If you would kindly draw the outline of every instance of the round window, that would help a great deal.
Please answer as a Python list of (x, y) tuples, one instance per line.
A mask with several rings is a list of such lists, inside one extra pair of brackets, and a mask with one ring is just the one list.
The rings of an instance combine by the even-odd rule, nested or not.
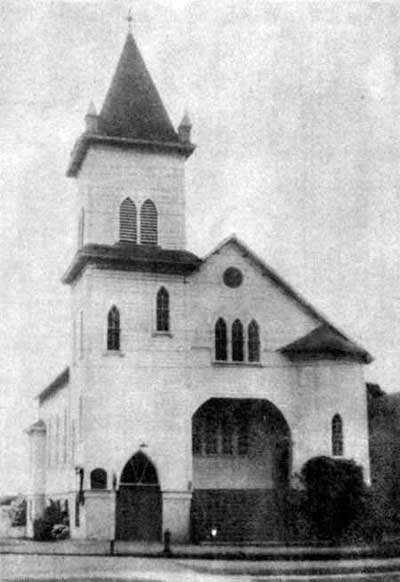
[(238, 269), (234, 267), (229, 267), (231, 268), (226, 269), (223, 275), (223, 280), (225, 284), (226, 285), (232, 288), (236, 288), (240, 286), (242, 284), (243, 278), (242, 272)]

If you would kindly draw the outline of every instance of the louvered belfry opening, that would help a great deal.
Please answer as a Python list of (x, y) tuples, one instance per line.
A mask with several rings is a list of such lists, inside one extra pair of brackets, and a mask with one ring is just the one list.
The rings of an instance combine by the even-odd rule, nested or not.
[(157, 210), (155, 204), (150, 200), (146, 200), (143, 204), (141, 209), (140, 218), (140, 240), (141, 244), (148, 245), (158, 245), (158, 223)]
[(120, 242), (130, 242), (137, 243), (137, 214), (136, 207), (134, 203), (130, 198), (126, 198), (120, 205)]

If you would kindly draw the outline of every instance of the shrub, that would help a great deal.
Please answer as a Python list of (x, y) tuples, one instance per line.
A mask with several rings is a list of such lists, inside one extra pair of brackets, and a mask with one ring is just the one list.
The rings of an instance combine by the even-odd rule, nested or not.
[(34, 540), (39, 541), (48, 541), (52, 540), (52, 531), (53, 525), (49, 521), (44, 518), (36, 518), (33, 523), (33, 534)]
[(301, 478), (306, 490), (305, 508), (310, 524), (312, 536), (320, 540), (339, 542), (352, 532), (352, 537), (363, 536), (363, 529), (362, 525), (367, 513), (367, 490), (363, 480), (362, 468), (353, 461), (320, 456), (311, 459), (302, 467)]
[(26, 526), (26, 520), (27, 504), (26, 499), (22, 497), (19, 497), (11, 502), (9, 513), (11, 520), (11, 526), (15, 527), (20, 526)]
[(58, 540), (63, 540), (68, 538), (69, 536), (69, 528), (67, 525), (61, 524), (57, 524), (53, 526), (51, 534), (53, 539)]
[(50, 500), (49, 504), (45, 509), (43, 518), (36, 519), (33, 524), (34, 534), (34, 539), (38, 541), (48, 541), (56, 539), (65, 539), (69, 535), (68, 521), (68, 517), (60, 507), (60, 503)]

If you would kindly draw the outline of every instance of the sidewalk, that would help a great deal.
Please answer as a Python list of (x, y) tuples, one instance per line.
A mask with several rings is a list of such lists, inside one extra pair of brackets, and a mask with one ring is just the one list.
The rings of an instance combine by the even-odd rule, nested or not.
[[(277, 547), (243, 546), (176, 546), (169, 558), (164, 555), (160, 544), (136, 544), (120, 542), (116, 544), (117, 556), (110, 556), (108, 542), (87, 541), (35, 542), (28, 540), (10, 540), (0, 539), (0, 569), (4, 578), (4, 572), (10, 571), (9, 580), (55, 580), (54, 573), (60, 571), (67, 579), (86, 580), (131, 580), (134, 573), (141, 580), (150, 575), (156, 580), (171, 580), (170, 574), (174, 572), (173, 579), (179, 582), (203, 580), (231, 580), (233, 576), (270, 576), (274, 579), (310, 576), (322, 577), (370, 574), (400, 573), (400, 551), (396, 552), (398, 557), (380, 557), (371, 553), (373, 548), (348, 547), (344, 548)], [(380, 552), (375, 548), (375, 554)]]
[(253, 545), (238, 544), (232, 545), (226, 544), (172, 545), (170, 555), (164, 554), (162, 543), (148, 543), (115, 541), (112, 554), (110, 541), (104, 540), (67, 540), (52, 542), (41, 542), (25, 539), (0, 538), (0, 554), (40, 554), (96, 556), (123, 556), (161, 558), (170, 557), (176, 559), (207, 560), (283, 561), (288, 562), (299, 562), (303, 561), (312, 562), (348, 560), (363, 560), (370, 559), (379, 560), (398, 559), (400, 565), (400, 540), (393, 541), (374, 546), (348, 546), (326, 547), (291, 545), (269, 545), (265, 544)]

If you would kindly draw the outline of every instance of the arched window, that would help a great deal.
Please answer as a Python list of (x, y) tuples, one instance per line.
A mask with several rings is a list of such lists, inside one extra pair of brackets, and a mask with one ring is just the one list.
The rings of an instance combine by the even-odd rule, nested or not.
[(118, 309), (114, 305), (108, 313), (108, 318), (107, 341), (107, 350), (120, 350), (120, 318)]
[(137, 214), (136, 207), (134, 203), (130, 198), (126, 198), (120, 205), (120, 241), (127, 242), (137, 242)]
[(157, 294), (156, 319), (157, 317), (157, 331), (169, 331), (169, 295), (167, 290), (163, 287), (161, 287)]
[(252, 320), (248, 327), (248, 362), (260, 362), (260, 346), (259, 331), (259, 327), (256, 321)]
[(78, 248), (82, 247), (84, 243), (84, 239), (85, 219), (85, 213), (83, 208), (82, 207), (79, 218), (78, 233)]
[(140, 217), (140, 240), (141, 244), (150, 245), (157, 245), (158, 241), (157, 210), (155, 204), (150, 200), (146, 200), (143, 204), (141, 208)]
[(92, 470), (90, 474), (90, 483), (91, 489), (106, 489), (107, 487), (107, 473), (104, 469), (100, 468), (95, 468), (97, 469)]
[(215, 326), (215, 359), (218, 361), (227, 361), (227, 327), (223, 318), (219, 318)]
[(232, 328), (232, 360), (241, 362), (244, 358), (243, 341), (243, 326), (240, 320), (238, 319), (233, 322)]
[(343, 422), (341, 416), (337, 413), (332, 420), (332, 456), (343, 456)]

